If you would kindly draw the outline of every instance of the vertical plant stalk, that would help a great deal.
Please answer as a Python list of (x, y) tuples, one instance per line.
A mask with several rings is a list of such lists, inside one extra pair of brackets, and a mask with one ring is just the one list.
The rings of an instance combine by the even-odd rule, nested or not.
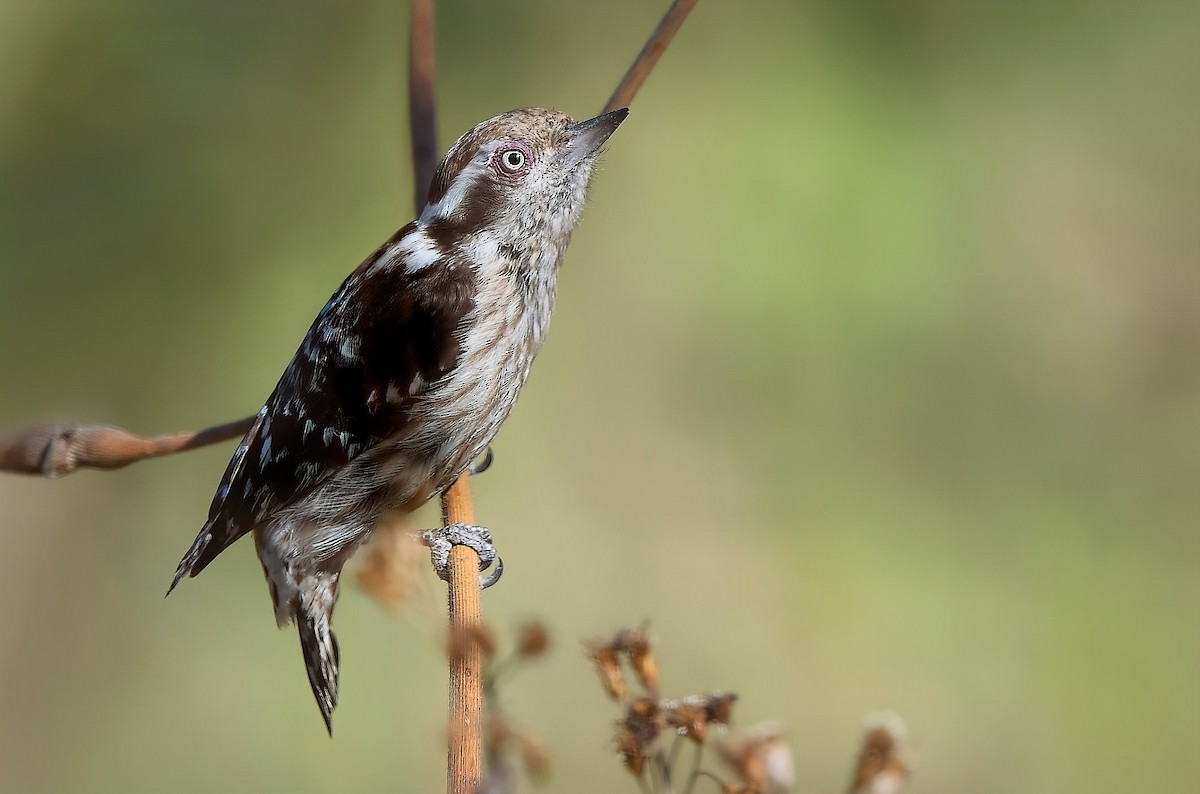
[[(449, 657), (449, 715), (447, 753), (447, 791), (451, 794), (477, 794), (482, 778), (482, 746), (483, 656), (477, 642), (453, 643), (457, 648)], [(437, 130), (434, 85), (435, 62), (433, 0), (411, 0), (409, 63), (409, 104), (415, 211), (419, 212), (424, 204), (437, 161)], [(448, 592), (449, 637), (473, 637), (481, 626), (481, 593), (478, 578), (480, 560), (476, 552), (467, 546), (453, 546), (450, 553)], [(468, 474), (464, 472), (455, 483), (440, 499), (444, 524), (474, 524), (474, 513)]]
[[(473, 641), (453, 642), (449, 662), (448, 794), (477, 794), (482, 778), (482, 727), (484, 662), (481, 644)], [(476, 637), (481, 627), (481, 592), (478, 574), (480, 561), (476, 552), (468, 546), (453, 546), (450, 553), (448, 602), (450, 638)], [(442, 497), (443, 520), (447, 523), (474, 524), (474, 513), (468, 475), (464, 473)]]
[[(447, 789), (450, 794), (477, 794), (482, 780), (483, 652), (478, 642), (455, 643), (449, 661), (449, 707)], [(421, 210), (436, 166), (436, 108), (434, 92), (434, 28), (432, 0), (411, 0), (409, 98), (415, 208)], [(450, 637), (472, 637), (481, 629), (481, 592), (478, 579), (480, 559), (474, 550), (465, 546), (452, 546), (449, 562), (448, 607)], [(697, 0), (675, 0), (607, 103), (606, 112), (629, 105)], [(443, 523), (475, 524), (475, 519), (468, 474), (464, 472), (441, 499)]]

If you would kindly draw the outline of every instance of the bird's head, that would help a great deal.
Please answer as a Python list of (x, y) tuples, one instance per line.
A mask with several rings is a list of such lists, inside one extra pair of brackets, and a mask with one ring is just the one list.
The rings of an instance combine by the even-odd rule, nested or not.
[(536, 108), (513, 110), (479, 123), (456, 141), (436, 170), (420, 222), (456, 233), (461, 238), (487, 236), (494, 244), (523, 249), (533, 246), (556, 249), (561, 254), (580, 216), (591, 171), (600, 147), (628, 114), (624, 108), (577, 123), (558, 111)]

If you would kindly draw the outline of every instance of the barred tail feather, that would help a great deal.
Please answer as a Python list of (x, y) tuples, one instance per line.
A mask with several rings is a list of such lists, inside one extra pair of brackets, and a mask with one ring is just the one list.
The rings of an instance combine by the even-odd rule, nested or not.
[(332, 735), (332, 713), (337, 704), (338, 694), (339, 648), (334, 634), (330, 626), (328, 612), (319, 614), (296, 614), (296, 621), (310, 685), (325, 722), (328, 732)]

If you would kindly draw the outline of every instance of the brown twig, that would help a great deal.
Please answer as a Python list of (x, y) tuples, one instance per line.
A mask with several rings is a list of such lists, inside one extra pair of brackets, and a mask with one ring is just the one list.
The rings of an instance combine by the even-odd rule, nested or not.
[[(482, 778), (483, 653), (477, 642), (457, 643), (449, 659), (449, 715), (447, 769), (447, 789), (450, 794), (477, 794)], [(419, 212), (424, 203), (437, 162), (436, 107), (434, 87), (435, 44), (432, 0), (412, 0), (410, 8), (409, 95), (410, 129), (415, 209)], [(448, 608), (450, 638), (471, 636), (481, 628), (481, 595), (478, 578), (480, 560), (476, 552), (467, 546), (453, 546), (449, 555)], [(468, 474), (464, 472), (453, 486), (441, 496), (441, 502), (444, 524), (474, 524), (474, 514)]]
[(409, 66), (409, 108), (415, 211), (419, 212), (424, 204), (437, 162), (437, 143), (436, 104), (434, 89), (434, 40), (433, 0), (411, 0), (411, 11)]
[(698, 0), (675, 0), (672, 4), (610, 98), (604, 109), (607, 112), (629, 106), (660, 57), (695, 5)]
[(116, 469), (144, 459), (195, 449), (243, 436), (249, 429), (255, 417), (242, 419), (204, 429), (147, 438), (135, 435), (116, 426), (55, 423), (34, 425), (0, 443), (0, 471), (37, 475), (53, 478), (69, 474), (81, 468)]
[[(450, 655), (449, 698), (448, 794), (477, 794), (482, 777), (483, 672), (484, 664), (482, 648), (478, 642), (466, 642)], [(480, 559), (474, 550), (466, 546), (453, 546), (450, 553), (448, 602), (450, 637), (470, 636), (481, 629), (481, 592), (478, 577)], [(474, 515), (468, 475), (464, 473), (441, 498), (444, 522), (474, 524)]]
[[(482, 775), (483, 656), (478, 644), (468, 643), (450, 657), (450, 711), (448, 759), (448, 791), (452, 794), (477, 794)], [(434, 62), (432, 0), (412, 0), (410, 68), (410, 116), (416, 205), (419, 210), (435, 167), (436, 114), (433, 89)], [(481, 596), (478, 583), (479, 558), (475, 551), (465, 546), (453, 546), (451, 552), (449, 572), (449, 626), (452, 637), (475, 632), (481, 625)], [(629, 105), (697, 0), (675, 0), (606, 105), (605, 112)], [(474, 524), (474, 515), (468, 475), (465, 471), (441, 499), (444, 523)]]

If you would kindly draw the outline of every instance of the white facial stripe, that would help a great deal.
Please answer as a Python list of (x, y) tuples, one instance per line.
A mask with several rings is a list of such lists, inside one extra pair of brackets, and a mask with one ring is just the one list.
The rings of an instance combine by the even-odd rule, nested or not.
[(396, 253), (402, 264), (406, 269), (416, 271), (427, 267), (438, 261), (440, 257), (440, 253), (435, 243), (423, 230), (418, 229), (404, 237), (397, 245)]
[(502, 141), (495, 141), (487, 143), (453, 180), (445, 195), (437, 202), (424, 208), (419, 219), (421, 223), (428, 223), (436, 219), (448, 219), (458, 210), (469, 190), (488, 170), (491, 156)]

